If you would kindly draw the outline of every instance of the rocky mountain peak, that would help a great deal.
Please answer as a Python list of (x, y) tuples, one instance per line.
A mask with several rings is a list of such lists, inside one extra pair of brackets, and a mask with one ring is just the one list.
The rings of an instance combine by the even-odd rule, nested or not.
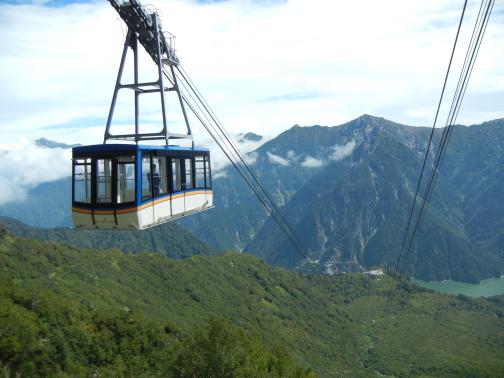
[(366, 114), (361, 116), (344, 124), (342, 126), (350, 128), (355, 130), (359, 129), (382, 128), (389, 128), (392, 126), (401, 126), (398, 124), (393, 122), (386, 119), (382, 117), (378, 117)]
[(48, 148), (58, 148), (67, 149), (75, 147), (81, 146), (81, 144), (73, 144), (71, 145), (59, 142), (54, 141), (44, 138), (40, 138), (36, 140), (35, 141), (35, 145), (39, 147)]
[(252, 132), (247, 132), (246, 134), (242, 133), (238, 134), (239, 138), (239, 143), (250, 142), (258, 142), (262, 140), (263, 138), (263, 136), (257, 134)]

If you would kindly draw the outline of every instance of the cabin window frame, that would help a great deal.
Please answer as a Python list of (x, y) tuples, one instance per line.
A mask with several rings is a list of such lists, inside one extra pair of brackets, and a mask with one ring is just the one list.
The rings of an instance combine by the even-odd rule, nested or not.
[[(153, 199), (153, 194), (151, 178), (152, 166), (152, 157), (149, 155), (142, 155), (139, 163), (141, 175), (140, 176), (140, 196), (141, 202), (147, 202)], [(149, 194), (148, 196), (144, 194), (144, 178), (146, 178), (146, 182), (148, 183), (149, 187)], [(144, 164), (148, 164), (148, 172), (144, 172)], [(148, 162), (144, 162), (144, 160), (148, 160)]]
[[(181, 156), (180, 160), (182, 164), (181, 171), (183, 173), (182, 177), (182, 189), (183, 191), (192, 190), (195, 188), (194, 171), (194, 156), (188, 156), (186, 155), (182, 157)], [(187, 176), (187, 161), (189, 161), (189, 165), (190, 169), (189, 176), (191, 181), (191, 185), (192, 186), (188, 187)]]
[[(170, 194), (170, 187), (168, 181), (168, 175), (169, 171), (168, 166), (169, 161), (168, 157), (163, 155), (157, 156), (150, 156), (151, 160), (151, 174), (150, 178), (151, 180), (152, 198), (156, 198)], [(152, 172), (155, 165), (154, 159), (164, 160), (164, 170), (161, 166), (162, 164), (158, 162), (157, 164), (158, 168), (157, 167), (159, 178), (159, 188), (158, 193), (155, 193), (154, 189)]]
[(204, 157), (204, 163), (205, 169), (204, 167), (205, 177), (205, 188), (208, 189), (212, 189), (212, 182), (211, 165), (210, 156), (209, 154), (205, 154)]
[[(205, 164), (206, 156), (204, 155), (195, 155), (193, 160), (194, 162), (194, 188), (199, 189), (205, 189), (206, 187), (206, 175)], [(198, 163), (202, 163), (200, 167), (199, 168)], [(202, 176), (198, 180), (199, 175)]]
[[(72, 171), (72, 202), (75, 203), (87, 205), (91, 205), (93, 200), (93, 159), (89, 157), (81, 157), (77, 158), (73, 158)], [(89, 202), (77, 201), (75, 197), (76, 181), (76, 166), (84, 166), (89, 168), (89, 173), (85, 173), (84, 172), (85, 176), (84, 180), (78, 180), (84, 182), (86, 193), (88, 190), (89, 194), (87, 196)], [(78, 161), (80, 160), (85, 162), (79, 163)], [(89, 183), (89, 189), (87, 188)]]
[[(177, 157), (170, 157), (169, 160), (170, 161), (169, 168), (169, 176), (170, 178), (169, 182), (170, 188), (170, 193), (175, 193), (180, 192), (184, 190), (183, 181), (182, 168), (182, 164), (183, 158)], [(178, 175), (174, 172), (173, 168), (173, 164), (177, 161), (178, 161)], [(179, 184), (177, 185), (174, 184)]]
[[(114, 159), (106, 157), (97, 157), (94, 161), (93, 165), (95, 170), (94, 185), (95, 193), (94, 204), (101, 206), (111, 206), (115, 205), (115, 191), (116, 191), (114, 187), (116, 176), (114, 173)], [(105, 187), (105, 192), (108, 196), (104, 198), (106, 200), (98, 201), (99, 187), (99, 178), (103, 176), (103, 183)], [(100, 171), (99, 167), (100, 161), (103, 161), (103, 170), (104, 174), (99, 176)], [(105, 162), (110, 162), (110, 172), (107, 176), (107, 163)], [(107, 190), (107, 181), (109, 186), (109, 190)], [(108, 197), (111, 200), (107, 201)]]
[[(128, 155), (124, 155), (118, 156), (113, 159), (113, 171), (115, 174), (115, 178), (113, 190), (115, 190), (115, 194), (114, 198), (115, 200), (114, 205), (118, 207), (130, 205), (136, 203), (137, 187), (137, 158), (135, 154)], [(120, 184), (121, 179), (119, 169), (120, 165), (133, 165), (133, 179), (125, 177), (124, 181), (128, 181), (133, 180), (133, 195), (130, 201), (119, 202)], [(120, 161), (120, 159), (131, 159), (131, 161)]]

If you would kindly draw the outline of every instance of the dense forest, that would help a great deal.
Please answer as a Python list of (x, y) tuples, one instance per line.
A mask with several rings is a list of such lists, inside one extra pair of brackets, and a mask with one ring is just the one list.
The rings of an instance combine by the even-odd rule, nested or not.
[(194, 255), (208, 255), (216, 253), (213, 249), (182, 227), (172, 222), (139, 232), (135, 230), (81, 230), (69, 228), (42, 228), (30, 226), (11, 218), (0, 216), (0, 224), (11, 234), (35, 239), (60, 242), (67, 245), (80, 248), (105, 249), (117, 248), (125, 252), (137, 253), (146, 251), (157, 252), (172, 258), (185, 258)]
[(0, 362), (5, 376), (200, 376), (292, 376), (374, 376), (378, 375), (501, 376), (504, 372), (504, 298), (474, 299), (437, 294), (402, 280), (396, 295), (390, 295), (394, 282), (387, 276), (373, 277), (357, 274), (326, 276), (309, 276), (270, 266), (250, 255), (231, 253), (213, 256), (198, 256), (176, 261), (158, 253), (126, 254), (118, 250), (103, 251), (79, 249), (52, 242), (44, 242), (13, 236), (2, 230), (0, 245)]

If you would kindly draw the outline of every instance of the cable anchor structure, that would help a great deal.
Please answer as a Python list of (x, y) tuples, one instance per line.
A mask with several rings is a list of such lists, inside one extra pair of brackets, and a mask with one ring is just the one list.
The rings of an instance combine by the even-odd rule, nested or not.
[[(174, 48), (174, 35), (163, 32), (159, 16), (156, 11), (149, 12), (136, 0), (123, 1), (115, 0), (108, 0), (128, 26), (128, 31), (124, 45), (105, 130), (103, 144), (110, 140), (132, 141), (136, 143), (147, 140), (164, 140), (168, 146), (170, 139), (184, 139), (193, 140), (191, 129), (174, 70), (180, 64)], [(126, 134), (112, 134), (110, 130), (114, 114), (118, 94), (121, 89), (134, 90), (134, 108), (135, 132)], [(139, 120), (140, 110), (139, 98), (141, 94), (149, 94), (159, 92), (162, 117), (162, 126), (159, 132), (141, 133)], [(175, 92), (181, 108), (187, 133), (171, 133), (168, 128), (166, 110), (166, 92)], [(139, 82), (138, 42), (142, 45), (157, 66), (158, 70), (158, 80), (151, 82)], [(127, 54), (130, 48), (133, 52), (134, 83), (123, 84), (122, 80)], [(166, 87), (166, 76), (170, 76), (168, 82), (173, 85)], [(164, 66), (169, 66), (169, 71), (163, 68)]]

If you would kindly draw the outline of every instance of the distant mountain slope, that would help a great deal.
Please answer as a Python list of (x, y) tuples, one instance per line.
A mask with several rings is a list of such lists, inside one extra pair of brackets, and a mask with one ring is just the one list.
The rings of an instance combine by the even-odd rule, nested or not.
[[(51, 182), (45, 182), (33, 188), (29, 189), (24, 199), (0, 205), (0, 216), (12, 217), (32, 226), (49, 228), (56, 227), (69, 227), (71, 224), (71, 182), (70, 178), (65, 178)], [(35, 141), (35, 146), (50, 149), (70, 149), (74, 147), (80, 146), (80, 144), (74, 144), (70, 145), (54, 141), (44, 138), (40, 138)]]
[(77, 144), (67, 145), (69, 144), (54, 141), (44, 138), (40, 138), (36, 140), (35, 141), (35, 145), (40, 147), (51, 148), (61, 148), (66, 149), (81, 146), (81, 144)]
[(241, 143), (248, 142), (246, 141), (253, 142), (258, 142), (262, 140), (263, 140), (263, 136), (256, 134), (252, 132), (248, 132), (244, 134), (242, 133), (238, 134), (238, 142)]
[[(370, 266), (394, 264), (397, 258), (430, 130), (426, 128), (410, 127), (372, 116), (363, 116), (344, 125), (336, 127), (294, 127), (265, 144), (254, 153), (254, 167), (266, 186), (276, 197), (285, 215), (309, 251), (312, 258), (318, 260), (328, 271), (355, 270)], [(497, 120), (478, 126), (455, 128), (429, 209), (417, 238), (406, 272), (426, 280), (452, 279), (472, 282), (504, 272), (504, 203), (502, 199), (502, 169), (504, 158), (504, 120)], [(240, 247), (277, 265), (297, 267), (302, 263), (300, 257), (262, 210), (246, 189), (237, 190), (231, 195), (230, 190), (239, 178), (229, 169), (226, 177), (215, 181), (218, 201), (222, 205), (215, 212), (192, 218), (184, 224), (213, 245)], [(442, 130), (437, 130), (435, 137), (436, 144)], [(216, 235), (225, 235), (216, 242)], [(225, 219), (233, 219), (226, 225)]]
[[(242, 178), (236, 173), (232, 167), (228, 167), (215, 175), (213, 183), (215, 208), (208, 212), (189, 217), (179, 222), (211, 245), (221, 250), (232, 249), (242, 249), (262, 226), (267, 218), (267, 213), (252, 192), (243, 182)], [(251, 164), (251, 168), (260, 179), (280, 207), (286, 204), (303, 184), (319, 171), (322, 167), (314, 164), (299, 168), (307, 160), (320, 158), (318, 146), (323, 145), (332, 146), (338, 138), (327, 139), (327, 127), (314, 126), (320, 133), (309, 136), (305, 139), (298, 137), (294, 131), (301, 128), (297, 126), (260, 146), (257, 150), (247, 154), (247, 159)]]
[(154, 228), (140, 231), (135, 230), (129, 231), (79, 230), (64, 228), (49, 229), (32, 227), (10, 218), (0, 217), (0, 224), (12, 234), (35, 239), (57, 241), (74, 247), (96, 249), (107, 249), (118, 248), (124, 251), (133, 253), (146, 252), (157, 252), (172, 258), (184, 258), (196, 255), (206, 255), (215, 254), (214, 250), (181, 227), (173, 223), (164, 224)]
[(29, 225), (48, 228), (57, 227), (71, 227), (71, 179), (69, 177), (63, 179), (51, 182), (43, 183), (28, 191), (25, 199), (21, 201), (10, 202), (0, 206), (0, 216), (15, 218)]
[[(129, 370), (131, 374), (163, 375), (162, 371), (171, 360), (170, 348), (176, 352), (180, 343), (191, 338), (195, 331), (210, 318), (225, 318), (245, 332), (257, 334), (267, 347), (280, 345), (303, 366), (311, 366), (321, 376), (414, 376), (423, 375), (448, 377), (469, 374), (476, 376), (500, 376), (504, 369), (503, 353), (504, 303), (502, 299), (471, 299), (438, 294), (403, 282), (395, 301), (388, 297), (392, 282), (388, 277), (374, 278), (361, 275), (345, 275), (318, 277), (306, 276), (269, 266), (249, 255), (229, 253), (225, 255), (176, 260), (153, 254), (128, 255), (116, 250), (107, 251), (79, 250), (58, 244), (19, 238), (0, 232), (0, 331), (5, 342), (0, 343), (0, 363), (31, 371), (73, 376)], [(196, 350), (185, 349), (188, 359)]]
[[(366, 120), (362, 118), (340, 127), (348, 132), (341, 143), (355, 142), (356, 148), (347, 158), (333, 162), (302, 186), (284, 208), (284, 212), (312, 255), (329, 270), (350, 269), (356, 266), (393, 265), (399, 250), (418, 175), (422, 138), (416, 138), (419, 133), (426, 133), (427, 129), (412, 129), (381, 119)], [(457, 127), (436, 187), (432, 201), (422, 225), (407, 270), (409, 274), (428, 280), (452, 279), (476, 282), (485, 277), (500, 275), (504, 269), (503, 245), (500, 241), (501, 229), (494, 229), (497, 235), (490, 239), (475, 234), (467, 217), (487, 217), (493, 214), (496, 222), (504, 222), (504, 206), (497, 196), (466, 195), (476, 188), (482, 193), (500, 185), (503, 177), (496, 172), (484, 174), (485, 170), (500, 169), (504, 151), (497, 147), (500, 142), (504, 143), (504, 123), (497, 123), (479, 128), (476, 138), (473, 128)], [(245, 249), (265, 258), (274, 264), (296, 267), (301, 260), (293, 251), (289, 242), (278, 233), (269, 220)], [(475, 157), (474, 150), (478, 142), (487, 147)], [(492, 210), (480, 206), (482, 202), (491, 202)], [(479, 227), (487, 229), (489, 225), (476, 222)], [(306, 128), (306, 135), (315, 131), (310, 128)]]
[[(253, 162), (252, 167), (265, 186), (272, 194), (279, 206), (284, 206), (304, 184), (324, 169), (329, 164), (344, 159), (354, 151), (357, 142), (363, 142), (363, 140), (354, 138), (354, 128), (381, 122), (380, 118), (364, 116), (354, 121), (350, 127), (329, 127), (323, 126), (301, 127), (296, 125), (263, 145), (248, 156)], [(182, 221), (182, 223), (212, 245), (222, 249), (231, 248), (242, 249), (251, 241), (267, 219), (267, 214), (253, 194), (242, 182), (241, 178), (229, 166), (214, 183), (216, 209), (206, 214), (201, 214)], [(425, 129), (409, 127), (391, 123), (407, 130), (412, 129), (413, 134), (426, 135)], [(369, 135), (360, 135), (359, 138), (373, 138), (373, 133)], [(413, 139), (412, 143), (418, 142)]]

